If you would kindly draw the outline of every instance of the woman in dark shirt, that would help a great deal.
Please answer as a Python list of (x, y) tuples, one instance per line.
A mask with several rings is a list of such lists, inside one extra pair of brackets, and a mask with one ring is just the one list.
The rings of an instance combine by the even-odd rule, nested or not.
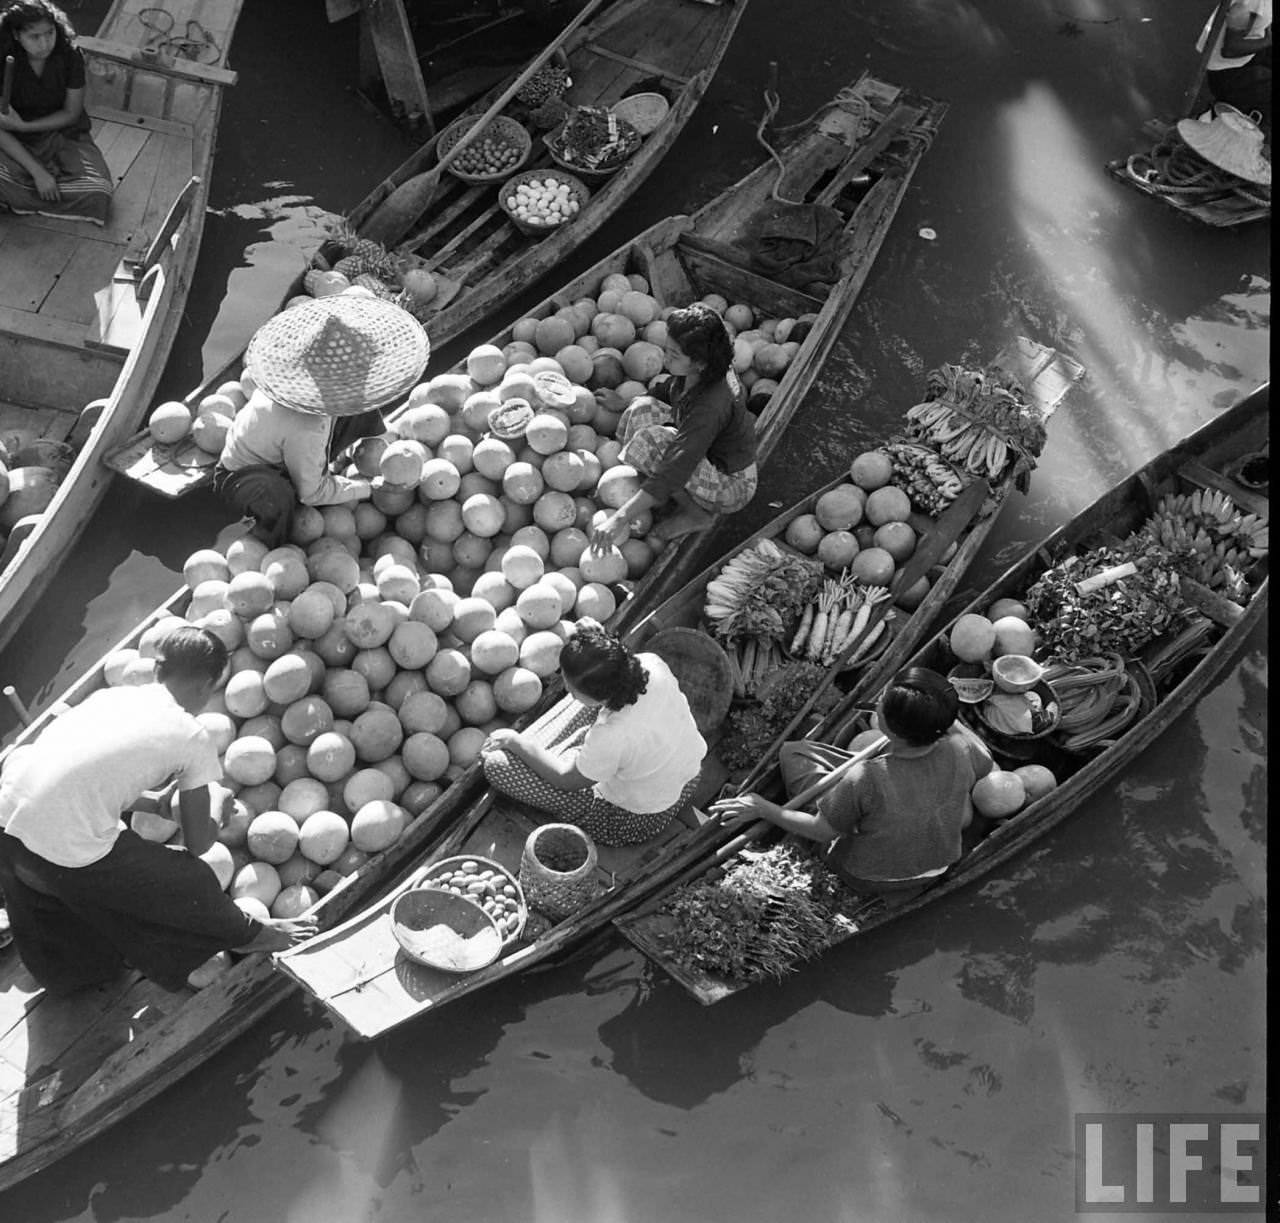
[[(755, 434), (742, 387), (731, 368), (732, 344), (722, 319), (709, 305), (698, 302), (673, 312), (667, 320), (666, 365), (673, 377), (661, 392), (669, 403), (651, 394), (635, 398), (619, 420), (618, 437), (624, 444), (619, 458), (646, 477), (640, 489), (593, 531), (592, 547), (605, 549), (623, 535), (628, 520), (640, 512), (673, 500), (678, 509), (655, 526), (653, 534), (667, 541), (710, 525), (717, 516), (735, 512), (751, 501), (757, 486)], [(596, 392), (607, 408), (622, 404), (615, 392)]]
[(37, 213), (104, 224), (109, 209), (112, 185), (106, 162), (90, 136), (91, 123), (84, 109), (85, 69), (82, 54), (73, 46), (74, 32), (65, 14), (48, 0), (16, 0), (0, 9), (0, 65), (13, 56), (12, 89), (8, 109), (0, 113), (0, 206), (21, 214)]

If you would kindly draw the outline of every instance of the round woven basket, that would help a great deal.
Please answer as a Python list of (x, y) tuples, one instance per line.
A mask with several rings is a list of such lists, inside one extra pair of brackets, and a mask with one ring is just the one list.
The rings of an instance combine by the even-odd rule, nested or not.
[(627, 159), (618, 162), (611, 166), (600, 169), (591, 169), (565, 160), (550, 139), (543, 137), (549, 155), (554, 163), (562, 170), (588, 183), (602, 183), (613, 175), (625, 164)]
[[(517, 121), (507, 116), (499, 115), (488, 124), (478, 140), (489, 136), (500, 137), (508, 144), (517, 147), (518, 155), (516, 162), (490, 174), (471, 174), (456, 168), (456, 163), (446, 167), (447, 171), (460, 180), (469, 184), (477, 185), (501, 183), (527, 161), (532, 148), (532, 139), (524, 127)], [(479, 116), (465, 114), (449, 125), (439, 137), (436, 148), (437, 159), (443, 159), (473, 125)]]
[(394, 902), (390, 915), (393, 934), (406, 956), (418, 963), (438, 970), (457, 973), (473, 972), (494, 962), (501, 953), (503, 945), (502, 931), (492, 917), (480, 907), (450, 892), (429, 888), (406, 891)]
[(659, 655), (673, 672), (681, 690), (688, 702), (699, 731), (705, 737), (715, 730), (726, 716), (733, 697), (733, 671), (724, 649), (706, 633), (696, 629), (678, 626), (661, 630), (643, 644), (645, 649)]
[(589, 836), (574, 824), (550, 823), (535, 829), (526, 840), (519, 870), (519, 881), (530, 906), (556, 921), (563, 920), (587, 904), (597, 894), (594, 873), (598, 858), (596, 846)]
[(508, 204), (507, 200), (520, 186), (549, 179), (568, 184), (572, 196), (581, 211), (590, 197), (590, 191), (582, 181), (566, 171), (545, 167), (538, 169), (523, 171), (504, 182), (498, 192), (498, 204), (516, 229), (529, 236), (540, 237), (546, 236), (574, 218), (577, 214), (564, 217), (555, 224), (535, 224), (519, 218)]
[(670, 104), (665, 96), (656, 92), (644, 92), (630, 95), (621, 99), (609, 108), (613, 113), (631, 123), (642, 136), (646, 136), (653, 132), (664, 120), (670, 109)]
[[(514, 888), (516, 905), (515, 912), (517, 920), (514, 925), (504, 931), (503, 944), (507, 946), (517, 941), (521, 936), (528, 917), (528, 904), (520, 883), (515, 874), (495, 860), (477, 855), (456, 855), (438, 860), (423, 872), (418, 884), (419, 889), (435, 890), (441, 887), (442, 882), (461, 870), (464, 863), (475, 862), (484, 870), (496, 872), (502, 876), (506, 883)], [(475, 902), (466, 902), (480, 908)]]

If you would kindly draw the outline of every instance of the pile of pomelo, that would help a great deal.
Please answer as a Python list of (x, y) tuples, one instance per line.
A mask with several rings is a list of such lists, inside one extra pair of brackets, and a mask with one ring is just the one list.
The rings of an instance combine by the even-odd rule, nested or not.
[[(560, 649), (579, 616), (608, 621), (627, 585), (647, 570), (661, 545), (648, 540), (649, 514), (637, 515), (621, 543), (602, 553), (587, 548), (594, 517), (622, 505), (640, 484), (637, 472), (619, 461), (618, 414), (598, 405), (592, 391), (607, 386), (628, 400), (664, 371), (665, 309), (640, 277), (606, 276), (595, 299), (584, 298), (544, 319), (521, 319), (505, 347), (481, 345), (461, 365), (416, 387), (382, 434), (356, 446), (349, 471), (373, 480), (371, 501), (299, 510), (286, 545), (270, 550), (250, 536), (191, 555), (183, 570), (191, 594), (184, 619), (215, 631), (231, 652), (230, 676), (200, 718), (217, 743), (231, 800), (229, 815), (207, 860), (236, 901), (255, 915), (296, 916), (373, 855), (394, 845), (410, 822), (477, 761), (486, 736), (534, 708), (557, 669)], [(176, 616), (154, 622), (134, 650), (121, 650), (106, 661), (107, 683), (147, 682), (163, 635), (183, 621)], [(246, 377), (220, 389), (203, 411), (232, 418), (253, 388)], [(137, 813), (133, 824), (145, 837), (177, 843), (177, 821)], [(757, 329), (761, 352), (781, 334), (794, 334), (808, 323), (776, 319)], [(713, 298), (708, 303), (739, 323), (754, 323), (750, 309)], [(761, 368), (782, 370), (776, 354), (768, 353)]]
[[(816, 556), (832, 571), (847, 569), (858, 582), (870, 586), (890, 586), (899, 570), (913, 554), (921, 537), (931, 529), (935, 520), (914, 510), (907, 494), (889, 483), (893, 473), (891, 458), (882, 451), (868, 451), (855, 458), (850, 469), (850, 480), (826, 491), (818, 498), (811, 513), (798, 516), (786, 527), (785, 542), (804, 554)], [(900, 593), (896, 603), (905, 610), (914, 610), (924, 600), (932, 584), (927, 574), (911, 587)], [(955, 543), (943, 555), (939, 564), (945, 564), (955, 552)]]

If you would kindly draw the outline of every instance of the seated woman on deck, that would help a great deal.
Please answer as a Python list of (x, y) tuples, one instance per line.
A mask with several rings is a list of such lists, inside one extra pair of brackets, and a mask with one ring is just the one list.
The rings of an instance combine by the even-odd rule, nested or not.
[(747, 409), (744, 390), (732, 370), (733, 343), (720, 316), (709, 305), (699, 302), (673, 312), (667, 319), (666, 364), (673, 377), (661, 391), (668, 403), (652, 394), (638, 397), (627, 406), (614, 390), (597, 391), (597, 400), (614, 412), (625, 407), (618, 425), (618, 439), (624, 443), (619, 459), (647, 477), (641, 488), (597, 527), (590, 538), (593, 548), (606, 549), (624, 533), (628, 518), (674, 499), (677, 511), (653, 527), (656, 538), (670, 540), (711, 525), (717, 517), (746, 507), (758, 487), (754, 423)]
[(81, 52), (73, 45), (74, 32), (65, 14), (48, 0), (19, 0), (0, 7), (0, 69), (13, 57), (9, 108), (0, 107), (0, 212), (6, 208), (18, 214), (38, 214), (104, 224), (109, 210), (112, 191), (111, 175), (104, 158), (90, 136), (91, 122), (84, 109), (85, 65)]
[(840, 774), (836, 771), (855, 754), (831, 745), (805, 740), (783, 744), (779, 759), (788, 795), (794, 796), (827, 778), (833, 782), (808, 811), (783, 808), (754, 793), (715, 802), (710, 811), (727, 822), (764, 819), (789, 832), (829, 845), (827, 863), (860, 891), (909, 901), (961, 857), (961, 833), (972, 821), (971, 789), (994, 765), (982, 741), (957, 722), (958, 696), (946, 678), (926, 668), (912, 667), (901, 672), (887, 685), (878, 707), (879, 726), (885, 741), (873, 754)]
[(578, 826), (603, 845), (635, 844), (652, 838), (675, 819), (691, 799), (707, 749), (686, 699), (668, 665), (655, 653), (634, 654), (597, 622), (583, 618), (563, 648), (559, 663), (568, 695), (536, 727), (519, 733), (510, 729), (494, 730), (481, 750), (488, 783), (521, 802)]
[(369, 480), (330, 474), (329, 463), (358, 438), (385, 431), (380, 409), (401, 399), (418, 380), (427, 364), (429, 344), (419, 322), (398, 306), (372, 298), (340, 295), (311, 301), (273, 315), (255, 334), (246, 353), (245, 368), (256, 389), (245, 406), (235, 415), (214, 473), (214, 491), (235, 511), (253, 520), (252, 533), (273, 547), (283, 542), (297, 505), (322, 506), (369, 499), (373, 490)]

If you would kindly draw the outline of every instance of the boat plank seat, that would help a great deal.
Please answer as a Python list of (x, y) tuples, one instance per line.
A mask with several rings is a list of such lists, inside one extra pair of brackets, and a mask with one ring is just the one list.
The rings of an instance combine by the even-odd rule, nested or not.
[(1215, 471), (1196, 460), (1188, 460), (1181, 465), (1178, 473), (1181, 478), (1192, 485), (1205, 490), (1222, 492), (1228, 496), (1245, 512), (1269, 517), (1269, 498), (1248, 489), (1231, 477)]

